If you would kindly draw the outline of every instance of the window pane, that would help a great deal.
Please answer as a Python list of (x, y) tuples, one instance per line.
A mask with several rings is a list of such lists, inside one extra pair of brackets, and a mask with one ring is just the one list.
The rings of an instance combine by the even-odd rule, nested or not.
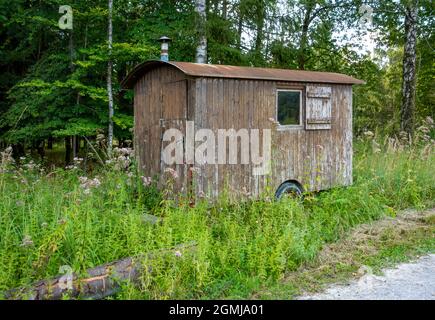
[(278, 91), (278, 122), (282, 125), (300, 125), (300, 103), (301, 95), (299, 91)]

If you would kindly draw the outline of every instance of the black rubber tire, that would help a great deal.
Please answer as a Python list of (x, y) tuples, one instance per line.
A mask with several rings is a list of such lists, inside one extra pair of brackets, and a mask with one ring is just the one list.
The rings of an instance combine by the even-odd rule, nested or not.
[(295, 198), (302, 198), (303, 196), (303, 191), (299, 184), (292, 182), (285, 182), (278, 188), (275, 194), (275, 199), (280, 200), (284, 195), (289, 194), (293, 194)]

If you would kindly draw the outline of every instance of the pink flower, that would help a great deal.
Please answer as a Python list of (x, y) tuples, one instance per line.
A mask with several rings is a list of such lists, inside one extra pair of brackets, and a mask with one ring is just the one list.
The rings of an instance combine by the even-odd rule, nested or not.
[(174, 179), (177, 179), (178, 178), (178, 174), (174, 169), (170, 168), (166, 168), (164, 171), (165, 173), (169, 173)]
[(151, 177), (147, 177), (141, 176), (141, 177), (144, 187), (146, 187), (150, 185), (151, 185), (152, 181), (152, 178)]

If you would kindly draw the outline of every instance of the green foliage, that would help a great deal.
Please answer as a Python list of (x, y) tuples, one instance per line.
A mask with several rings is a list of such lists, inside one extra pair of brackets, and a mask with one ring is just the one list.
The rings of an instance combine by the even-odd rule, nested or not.
[[(388, 133), (399, 132), (399, 113), (401, 102), (403, 27), (403, 8), (406, 2), (364, 1), (309, 1), (303, 0), (279, 2), (272, 0), (239, 0), (235, 1), (208, 1), (206, 31), (208, 46), (208, 61), (212, 63), (342, 72), (364, 79), (367, 85), (355, 87), (354, 101), (356, 134), (368, 129)], [(0, 108), (0, 140), (14, 144), (39, 142), (52, 136), (95, 134), (95, 129), (106, 130), (108, 119), (106, 81), (108, 55), (107, 44), (107, 1), (70, 1), (74, 14), (73, 30), (60, 30), (57, 25), (59, 5), (65, 4), (58, 0), (31, 3), (21, 0), (12, 2), (1, 0), (0, 5)], [(120, 92), (120, 82), (136, 64), (159, 56), (159, 44), (156, 40), (163, 35), (171, 36), (170, 60), (194, 61), (199, 32), (196, 28), (195, 2), (167, 0), (157, 2), (149, 0), (137, 1), (120, 0), (115, 2), (113, 11), (114, 41), (111, 57), (114, 66), (113, 79), (115, 103), (115, 136), (121, 139), (131, 138), (132, 92)], [(425, 0), (419, 2), (418, 72), (417, 91), (417, 121), (434, 114), (433, 97), (434, 67), (432, 2)], [(374, 8), (373, 29), (377, 44), (377, 54), (371, 57), (362, 53), (362, 43), (342, 30), (350, 29), (359, 36), (367, 31), (359, 23), (361, 16), (359, 9), (364, 2)]]
[[(256, 201), (229, 202), (224, 196), (215, 206), (203, 201), (192, 207), (181, 199), (176, 207), (172, 201), (162, 200), (155, 188), (143, 186), (141, 177), (120, 171), (113, 167), (94, 172), (94, 176), (101, 184), (86, 188), (78, 177), (85, 174), (78, 169), (66, 171), (57, 170), (47, 175), (26, 160), (20, 171), (9, 169), (0, 176), (0, 273), (0, 291), (59, 274), (59, 266), (68, 265), (82, 275), (85, 269), (124, 257), (159, 251), (185, 242), (196, 241), (197, 247), (193, 252), (185, 251), (178, 257), (172, 250), (149, 261), (153, 266), (152, 273), (144, 272), (140, 288), (127, 284), (117, 298), (165, 299), (214, 298), (245, 298), (265, 283), (277, 283), (286, 273), (314, 259), (323, 245), (336, 240), (353, 226), (380, 218), (385, 215), (394, 216), (395, 212), (405, 208), (432, 205), (435, 194), (433, 170), (435, 158), (433, 153), (424, 155), (424, 149), (416, 148), (379, 153), (371, 151), (371, 142), (357, 143), (355, 165), (355, 184), (347, 188), (338, 188), (315, 195), (306, 195), (304, 202), (288, 199), (275, 203), (266, 196)], [(163, 223), (152, 225), (144, 220), (145, 212), (163, 218)]]

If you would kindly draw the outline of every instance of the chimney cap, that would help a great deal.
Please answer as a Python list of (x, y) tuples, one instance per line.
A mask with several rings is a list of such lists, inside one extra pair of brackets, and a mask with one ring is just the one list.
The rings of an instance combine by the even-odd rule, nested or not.
[(163, 36), (159, 38), (158, 41), (163, 42), (168, 42), (172, 41), (172, 39), (166, 36)]

